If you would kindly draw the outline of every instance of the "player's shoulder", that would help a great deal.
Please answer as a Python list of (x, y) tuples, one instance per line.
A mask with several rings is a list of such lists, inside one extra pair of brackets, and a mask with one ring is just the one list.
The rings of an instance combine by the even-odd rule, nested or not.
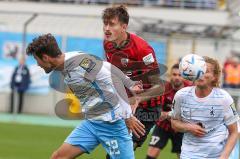
[[(95, 68), (95, 70), (97, 69), (98, 71), (100, 67), (101, 68), (103, 62), (102, 61), (100, 58), (94, 55), (86, 53), (79, 51), (75, 51), (73, 52), (69, 52), (65, 53), (64, 69), (67, 70), (72, 70), (77, 68), (80, 67), (86, 71), (89, 72)], [(98, 70), (96, 67), (96, 66), (99, 67)]]
[(221, 98), (224, 99), (228, 100), (232, 100), (232, 98), (230, 94), (225, 90), (221, 88), (216, 87), (214, 88), (213, 89), (214, 93), (213, 94), (214, 97), (221, 99)]
[(73, 51), (64, 53), (65, 55), (65, 60), (68, 60), (80, 55), (84, 55), (85, 54), (81, 51)]
[(135, 40), (144, 41), (146, 42), (143, 38), (133, 33), (129, 33), (131, 38)]
[(83, 54), (84, 56), (84, 53), (80, 51), (71, 51), (73, 52), (68, 52), (64, 53), (64, 68), (68, 70), (72, 69), (76, 67), (77, 64), (78, 66), (79, 59)]
[(172, 85), (169, 81), (165, 81), (164, 86), (164, 91), (163, 95), (167, 95), (171, 93), (173, 90)]
[(187, 92), (185, 93), (192, 92), (193, 91), (195, 86), (187, 86), (182, 88), (177, 92)]
[(186, 87), (185, 87), (181, 89), (176, 92), (176, 96), (180, 96), (179, 97), (181, 96), (192, 95), (193, 90), (194, 92), (194, 87), (196, 86), (188, 86)]
[(141, 48), (148, 47), (149, 46), (148, 42), (141, 37), (136, 35), (137, 34), (132, 33), (128, 33), (130, 34), (130, 39), (135, 42), (133, 43), (136, 43), (138, 47), (139, 46)]
[(214, 89), (213, 87), (214, 94), (220, 96), (226, 96), (227, 95), (228, 97), (229, 93), (227, 91), (221, 88), (215, 87)]
[(165, 90), (169, 90), (172, 89), (172, 85), (171, 82), (167, 81), (166, 80), (164, 84)]
[(193, 86), (193, 82), (191, 81), (185, 80), (183, 81), (184, 87)]

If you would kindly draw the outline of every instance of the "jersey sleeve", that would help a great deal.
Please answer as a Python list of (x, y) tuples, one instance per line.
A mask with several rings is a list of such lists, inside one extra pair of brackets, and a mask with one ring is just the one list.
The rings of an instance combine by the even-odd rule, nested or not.
[(115, 91), (116, 89), (116, 94), (118, 95), (120, 103), (120, 106), (122, 110), (122, 115), (121, 115), (123, 119), (126, 119), (131, 117), (132, 115), (132, 110), (130, 104), (129, 106), (128, 97), (124, 86), (127, 86), (125, 87), (129, 88), (135, 85), (135, 82), (133, 81), (128, 77), (119, 69), (113, 65), (112, 65), (108, 62), (104, 61), (103, 63), (105, 67), (109, 70), (111, 70), (111, 75), (114, 85)]
[(157, 60), (155, 54), (155, 53), (152, 47), (144, 41), (140, 46), (138, 49), (138, 59), (139, 67), (141, 70), (141, 75), (138, 76), (140, 77), (133, 79), (136, 80), (142, 80), (144, 87), (144, 89), (146, 89), (155, 85), (159, 85), (161, 84), (160, 75), (160, 71)]
[(177, 92), (174, 97), (173, 102), (172, 106), (173, 104), (173, 106), (171, 115), (173, 119), (179, 119), (177, 120), (181, 119), (181, 104), (180, 106), (181, 101), (181, 97), (178, 92)]
[(82, 54), (75, 57), (74, 56), (74, 61), (76, 61), (77, 65), (77, 67), (80, 67), (82, 71), (81, 72), (83, 73), (83, 77), (91, 81), (95, 80), (97, 75), (100, 71), (101, 70), (103, 65), (103, 61), (99, 58), (93, 55), (87, 54)]
[(225, 97), (226, 97), (224, 104), (224, 121), (226, 125), (230, 125), (238, 121), (239, 119), (238, 114), (236, 110), (234, 102), (231, 96), (230, 96), (227, 92)]
[(139, 57), (138, 57), (140, 62), (141, 61), (142, 61), (144, 66), (148, 68), (152, 68), (153, 69), (158, 68), (158, 65), (155, 53), (153, 48), (148, 44), (147, 43), (146, 41), (145, 43), (143, 43), (139, 50), (139, 54), (138, 52)]
[(116, 75), (117, 77), (121, 79), (125, 87), (127, 87), (129, 89), (133, 86), (134, 86), (136, 82), (131, 80), (129, 77), (124, 74), (121, 70), (116, 67), (117, 66), (112, 65), (112, 73)]
[(133, 113), (132, 115), (132, 111), (131, 107), (127, 102), (123, 101), (120, 106), (122, 107), (122, 117), (123, 119), (127, 119), (131, 117), (132, 117)]

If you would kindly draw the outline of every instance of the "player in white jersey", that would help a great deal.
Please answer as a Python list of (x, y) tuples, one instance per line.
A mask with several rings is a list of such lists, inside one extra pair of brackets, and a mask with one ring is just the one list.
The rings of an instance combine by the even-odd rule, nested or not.
[(195, 86), (183, 88), (177, 92), (174, 98), (173, 105), (173, 112), (171, 122), (174, 129), (181, 132), (184, 132), (184, 136), (182, 145), (182, 149), (180, 159), (228, 159), (229, 156), (237, 140), (238, 135), (237, 130), (237, 122), (239, 118), (235, 109), (234, 103), (232, 97), (225, 91), (219, 88), (218, 89), (220, 77), (221, 72), (220, 67), (217, 61), (213, 59), (208, 57), (204, 57), (207, 64), (207, 70), (205, 74), (199, 79), (195, 82)]
[[(76, 52), (62, 53), (58, 46), (55, 38), (50, 34), (45, 34), (35, 39), (27, 46), (27, 55), (33, 55), (39, 66), (44, 69), (46, 73), (54, 72), (50, 76), (51, 82), (54, 82), (55, 74), (62, 75), (65, 83), (60, 83), (61, 86), (66, 84), (80, 101), (82, 108), (82, 114), (85, 120), (82, 121), (79, 126), (76, 127), (57, 151), (52, 154), (52, 159), (72, 159), (85, 153), (89, 153), (100, 144), (103, 146), (112, 159), (134, 159), (133, 143), (130, 135), (128, 129), (133, 132), (144, 133), (144, 127), (133, 115), (128, 100), (124, 85), (131, 90), (141, 91), (141, 86), (132, 81), (118, 69), (107, 62), (105, 62), (94, 56), (87, 54)], [(64, 86), (62, 90), (59, 86), (57, 91), (67, 92)]]

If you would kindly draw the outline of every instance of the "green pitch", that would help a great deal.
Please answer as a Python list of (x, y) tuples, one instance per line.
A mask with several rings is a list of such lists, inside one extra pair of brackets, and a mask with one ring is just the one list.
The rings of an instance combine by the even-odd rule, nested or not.
[[(12, 123), (0, 123), (0, 159), (46, 159), (50, 157), (52, 152), (60, 146), (64, 140), (67, 135), (72, 131), (73, 127), (59, 127), (47, 126), (27, 125)], [(100, 146), (95, 149), (93, 153), (89, 155), (88, 154), (78, 158), (79, 159), (105, 159), (105, 153), (102, 147)], [(176, 159), (176, 155), (171, 153), (170, 152), (171, 146), (169, 141), (169, 145), (165, 148), (159, 157), (159, 159)], [(147, 145), (149, 141), (149, 137), (144, 145), (135, 152), (136, 159), (145, 159), (147, 149)]]

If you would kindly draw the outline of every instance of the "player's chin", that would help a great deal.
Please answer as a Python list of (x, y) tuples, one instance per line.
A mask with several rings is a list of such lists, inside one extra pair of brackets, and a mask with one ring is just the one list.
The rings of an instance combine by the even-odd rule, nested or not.
[(105, 35), (104, 39), (107, 41), (113, 42), (114, 40), (115, 39), (111, 36), (107, 36)]
[(108, 42), (109, 38), (107, 35), (106, 35), (104, 35), (104, 40), (107, 40)]
[(205, 86), (206, 84), (206, 82), (204, 80), (200, 79), (199, 79), (195, 81), (195, 85), (198, 86)]
[(182, 83), (182, 81), (178, 79), (175, 79), (174, 82), (176, 85), (181, 85)]
[(114, 41), (109, 38), (107, 38), (103, 39), (109, 42), (111, 42)]
[(51, 72), (53, 70), (51, 69), (44, 69), (45, 73), (47, 73), (47, 74)]

